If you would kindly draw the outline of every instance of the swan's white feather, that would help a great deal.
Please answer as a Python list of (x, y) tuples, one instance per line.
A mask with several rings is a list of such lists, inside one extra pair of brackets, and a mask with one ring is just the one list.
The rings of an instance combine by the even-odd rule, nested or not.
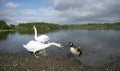
[(47, 45), (45, 45), (39, 42), (35, 41), (29, 41), (26, 45), (22, 45), (29, 51), (32, 51), (33, 52), (47, 48)]
[(50, 38), (46, 35), (41, 35), (37, 37), (36, 36), (35, 40), (43, 43), (47, 42), (49, 39)]
[(43, 35), (37, 36), (37, 30), (35, 26), (33, 26), (35, 34), (35, 40), (43, 43), (47, 42), (49, 39), (50, 38), (46, 35)]
[(42, 43), (37, 41), (32, 40), (30, 41), (25, 45), (22, 46), (27, 49), (27, 50), (35, 53), (37, 51), (42, 50), (51, 46), (54, 45), (58, 47), (63, 47), (61, 44), (52, 42), (47, 44)]

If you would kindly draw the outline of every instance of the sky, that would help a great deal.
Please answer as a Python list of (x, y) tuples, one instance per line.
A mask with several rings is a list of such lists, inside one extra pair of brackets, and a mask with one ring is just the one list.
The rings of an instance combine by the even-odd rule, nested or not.
[(33, 22), (44, 22), (60, 24), (76, 24), (93, 23), (107, 23), (120, 22), (120, 0), (0, 0), (0, 18), (1, 20), (5, 20), (7, 24), (14, 24), (16, 25), (20, 23)]

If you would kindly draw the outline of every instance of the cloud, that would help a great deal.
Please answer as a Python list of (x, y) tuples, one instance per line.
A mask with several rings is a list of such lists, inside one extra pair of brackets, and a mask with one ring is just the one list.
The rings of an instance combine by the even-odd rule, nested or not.
[(63, 23), (82, 23), (97, 22), (119, 22), (120, 20), (120, 0), (100, 0), (102, 1), (91, 0), (87, 1), (89, 0), (51, 0), (54, 2), (52, 2), (55, 9), (61, 12), (58, 17), (58, 18), (62, 18)]
[(23, 14), (28, 15), (33, 15), (31, 14), (35, 15), (39, 13), (38, 12), (37, 10), (29, 9), (24, 9), (20, 12)]
[[(13, 2), (7, 2), (9, 3), (4, 2), (3, 5), (4, 7), (5, 5), (5, 10), (4, 8), (0, 9), (0, 19), (4, 19), (9, 23), (15, 23), (17, 24), (23, 22), (48, 22), (64, 24), (71, 24), (78, 23), (76, 24), (85, 23), (90, 23), (94, 22), (98, 23), (111, 22), (120, 22), (120, 0), (88, 0), (50, 0), (52, 5), (50, 6), (45, 6), (45, 8), (43, 4), (43, 6), (36, 9), (34, 6), (31, 8), (23, 7), (25, 6), (23, 3), (22, 8), (19, 8), (20, 4), (19, 4), (20, 2), (15, 3)], [(29, 4), (26, 5), (29, 6)], [(47, 1), (49, 0), (45, 0)], [(4, 4), (5, 3), (7, 4)], [(13, 9), (14, 8), (16, 9)]]
[(56, 16), (57, 14), (58, 16), (59, 12), (53, 8), (51, 7), (47, 7), (49, 8), (45, 8), (33, 9), (27, 9), (13, 10), (15, 11), (12, 10), (8, 12), (13, 13), (11, 16), (8, 16), (6, 11), (4, 14), (4, 16), (7, 20), (8, 21), (9, 19), (9, 23), (14, 23), (19, 24), (17, 23), (21, 23), (25, 22), (23, 23), (28, 22), (50, 22), (57, 23), (58, 21), (56, 20), (58, 20)]
[(16, 19), (15, 21), (14, 18), (18, 19), (14, 16), (18, 15), (18, 12), (20, 11), (14, 10), (2, 9), (0, 9), (0, 19), (5, 20), (8, 24), (12, 24), (16, 23)]
[(20, 12), (23, 14), (28, 15), (36, 15), (39, 16), (37, 15), (47, 16), (51, 16), (52, 17), (59, 13), (60, 12), (51, 7), (47, 7), (49, 8), (45, 8), (33, 9), (24, 9)]
[(54, 8), (61, 11), (61, 10), (65, 10), (71, 8), (78, 8), (79, 6), (79, 8), (83, 6), (84, 6), (84, 5), (86, 2), (86, 0), (52, 0), (53, 2)]
[(6, 7), (11, 8), (16, 8), (20, 5), (17, 3), (9, 2), (5, 4)]

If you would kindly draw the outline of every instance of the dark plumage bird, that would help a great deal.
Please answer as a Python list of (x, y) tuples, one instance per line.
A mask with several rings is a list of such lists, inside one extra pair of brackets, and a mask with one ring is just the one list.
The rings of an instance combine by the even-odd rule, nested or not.
[(72, 54), (80, 56), (82, 53), (82, 51), (80, 47), (78, 48), (74, 46), (72, 42), (69, 42), (68, 46), (70, 47), (70, 51)]

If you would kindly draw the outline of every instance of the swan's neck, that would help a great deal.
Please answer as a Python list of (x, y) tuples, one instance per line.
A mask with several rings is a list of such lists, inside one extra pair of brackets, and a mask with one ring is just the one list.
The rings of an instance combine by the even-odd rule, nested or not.
[(50, 43), (48, 43), (47, 46), (49, 47), (54, 45), (55, 46), (60, 47), (61, 44), (52, 42)]
[(37, 31), (36, 27), (34, 27), (35, 37), (36, 39), (37, 37)]

